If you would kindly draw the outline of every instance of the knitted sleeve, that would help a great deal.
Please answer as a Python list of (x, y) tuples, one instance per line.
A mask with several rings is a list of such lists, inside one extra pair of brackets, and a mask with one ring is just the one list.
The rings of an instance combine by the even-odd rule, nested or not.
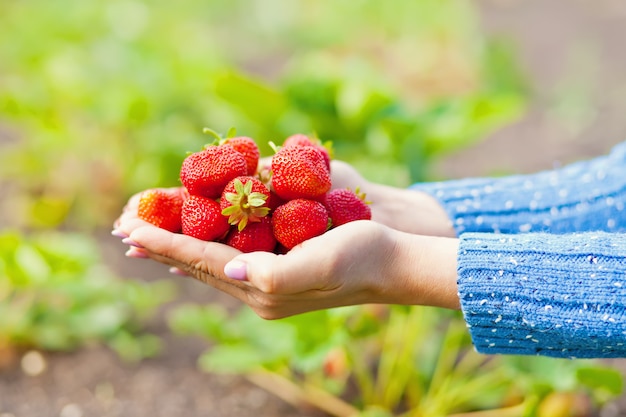
[(598, 230), (626, 232), (626, 142), (614, 147), (609, 155), (568, 165), (562, 168), (528, 175), (516, 175), (499, 178), (473, 178), (432, 183), (414, 184), (412, 188), (430, 193), (440, 202), (452, 220), (458, 235), (465, 232), (491, 232), (514, 233), (548, 231), (552, 233), (563, 233)]
[(532, 354), (560, 357), (626, 357), (626, 142), (615, 147), (609, 155), (530, 175), (519, 175), (500, 178), (478, 178), (417, 185), (413, 188), (429, 192), (438, 199), (452, 220), (460, 240), (458, 259), (458, 287), (462, 310), (476, 348), (481, 353)]
[(475, 347), (480, 352), (490, 354), (533, 354), (558, 357), (590, 358), (595, 357), (626, 357), (626, 233), (586, 232), (560, 235), (541, 233), (502, 235), (486, 233), (468, 233), (461, 235), (458, 259), (458, 288), (463, 313)]

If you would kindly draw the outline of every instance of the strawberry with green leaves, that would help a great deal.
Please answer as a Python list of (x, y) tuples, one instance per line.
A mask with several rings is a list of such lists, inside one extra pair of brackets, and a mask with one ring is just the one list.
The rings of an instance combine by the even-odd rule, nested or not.
[(250, 222), (258, 222), (269, 213), (270, 209), (267, 205), (270, 197), (270, 191), (265, 184), (255, 177), (247, 176), (240, 176), (230, 181), (224, 189), (220, 201), (221, 211), (223, 215), (228, 217), (228, 223), (232, 225), (237, 225), (239, 231), (243, 230)]
[(332, 223), (332, 227), (336, 227), (349, 222), (359, 220), (371, 220), (371, 209), (365, 199), (365, 194), (360, 192), (358, 188), (354, 191), (347, 189), (336, 189), (329, 192), (324, 197), (323, 202), (329, 213)]
[(331, 145), (329, 141), (323, 144), (322, 144), (320, 140), (301, 133), (297, 133), (287, 137), (283, 143), (283, 147), (296, 146), (309, 146), (314, 147), (322, 152), (326, 164), (328, 169), (330, 170), (331, 151), (330, 149)]
[(330, 171), (327, 166), (322, 152), (314, 147), (308, 146), (289, 146), (280, 148), (273, 156), (271, 162), (271, 186), (278, 196), (286, 200), (291, 200), (300, 198), (311, 199), (320, 199), (331, 189), (331, 182)]
[(305, 199), (293, 199), (276, 208), (272, 216), (272, 222), (273, 232), (278, 242), (286, 248), (291, 249), (304, 241), (323, 234), (329, 228), (329, 218), (327, 210), (322, 203), (313, 200)]
[(204, 150), (190, 154), (183, 161), (180, 172), (180, 179), (191, 195), (197, 195), (209, 198), (218, 198), (222, 192), (227, 183), (236, 177), (247, 174), (247, 164), (243, 155), (230, 146), (225, 146), (209, 145)]
[(260, 151), (257, 144), (251, 137), (239, 136), (224, 139), (221, 143), (222, 146), (230, 146), (243, 155), (246, 161), (247, 167), (247, 175), (251, 176), (255, 175), (258, 167), (260, 156)]
[(219, 133), (209, 128), (204, 128), (203, 133), (210, 135), (214, 138), (214, 145), (226, 145), (232, 147), (243, 155), (246, 161), (247, 167), (247, 172), (246, 174), (251, 176), (256, 174), (260, 157), (260, 151), (254, 139), (244, 136), (236, 136), (236, 129), (231, 127), (227, 133), (226, 137), (222, 137)]
[(155, 188), (146, 190), (141, 193), (138, 208), (138, 217), (163, 229), (176, 233), (180, 232), (182, 227), (181, 216), (183, 202), (185, 198), (184, 189), (180, 188), (170, 189)]
[(182, 233), (186, 235), (194, 237), (201, 240), (210, 241), (216, 241), (225, 237), (230, 228), (226, 217), (221, 214), (221, 208), (219, 203), (213, 199), (197, 195), (191, 195), (184, 202), (182, 206), (181, 216), (182, 222)]
[(245, 253), (259, 251), (272, 252), (275, 250), (277, 242), (274, 236), (270, 217), (263, 217), (258, 222), (250, 223), (242, 230), (232, 227), (225, 240), (225, 244), (235, 248)]

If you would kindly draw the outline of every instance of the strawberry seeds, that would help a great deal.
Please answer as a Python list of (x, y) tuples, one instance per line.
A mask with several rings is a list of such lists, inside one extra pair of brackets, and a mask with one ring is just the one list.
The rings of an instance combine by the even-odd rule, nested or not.
[(169, 192), (158, 189), (145, 190), (141, 195), (139, 217), (146, 221), (175, 233), (181, 233), (203, 240), (220, 242), (234, 247), (243, 252), (262, 251), (281, 253), (332, 228), (351, 221), (371, 219), (371, 211), (361, 192), (344, 189), (331, 191), (330, 151), (317, 139), (303, 134), (289, 136), (272, 157), (270, 167), (259, 168), (260, 153), (256, 143), (252, 138), (234, 135), (234, 129), (223, 139), (210, 129), (204, 129), (216, 137), (215, 143), (205, 146), (202, 150), (188, 155), (181, 164), (180, 179), (183, 187)]

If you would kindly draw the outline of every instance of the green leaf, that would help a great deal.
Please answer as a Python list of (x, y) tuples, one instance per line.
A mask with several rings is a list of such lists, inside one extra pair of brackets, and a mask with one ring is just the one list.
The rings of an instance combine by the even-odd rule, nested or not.
[(624, 381), (622, 374), (613, 368), (597, 367), (583, 367), (576, 370), (576, 377), (579, 382), (588, 387), (597, 390), (601, 390), (616, 396), (622, 394)]
[(230, 323), (234, 334), (236, 331), (239, 340), (248, 344), (261, 351), (265, 352), (266, 356), (273, 359), (278, 357), (289, 358), (294, 350), (297, 339), (297, 333), (294, 326), (284, 321), (269, 321), (262, 319), (255, 314), (251, 309), (244, 307), (240, 311)]
[(27, 244), (22, 244), (15, 250), (15, 262), (21, 271), (30, 282), (37, 283), (35, 282), (42, 283), (47, 279), (51, 271), (50, 265), (48, 263), (41, 253), (31, 246)]
[(228, 318), (226, 310), (219, 305), (196, 306), (198, 305), (187, 304), (176, 308), (168, 316), (168, 324), (174, 331), (180, 334), (201, 336), (217, 342), (221, 342), (231, 340), (224, 331)]
[(262, 125), (271, 125), (282, 116), (287, 109), (287, 102), (284, 96), (279, 92), (266, 85), (259, 81), (254, 80), (234, 71), (230, 71), (217, 78), (215, 82), (215, 87), (217, 95), (230, 103), (251, 119)]
[(119, 331), (108, 343), (109, 347), (113, 349), (123, 360), (130, 362), (136, 362), (142, 359), (156, 356), (163, 348), (162, 342), (160, 338), (152, 334), (136, 335), (126, 331)]
[(201, 369), (207, 372), (230, 373), (240, 374), (252, 371), (264, 365), (267, 361), (266, 355), (258, 349), (252, 346), (245, 344), (239, 344), (235, 345), (218, 345), (202, 355), (199, 359), (199, 365)]

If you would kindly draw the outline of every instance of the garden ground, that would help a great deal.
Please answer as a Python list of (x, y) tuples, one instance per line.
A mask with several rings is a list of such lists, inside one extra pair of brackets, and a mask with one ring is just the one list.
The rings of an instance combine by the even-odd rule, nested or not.
[[(516, 172), (530, 172), (606, 152), (615, 144), (626, 138), (626, 49), (622, 46), (626, 35), (626, 4), (619, 0), (556, 0), (549, 2), (537, 0), (515, 1), (493, 1), (480, 3), (486, 31), (508, 35), (518, 45), (523, 66), (532, 80), (536, 95), (529, 112), (521, 121), (497, 132), (480, 144), (439, 161), (434, 169), (438, 176), (450, 178)], [(36, 376), (27, 376), (18, 364), (0, 373), (0, 417), (47, 417), (116, 416), (151, 417), (183, 415), (192, 417), (229, 416), (250, 416), (267, 417), (290, 416), (317, 417), (321, 415), (313, 410), (296, 409), (240, 377), (209, 375), (197, 370), (195, 361), (205, 347), (203, 341), (170, 336), (162, 314), (149, 329), (164, 337), (165, 350), (161, 356), (133, 365), (122, 363), (112, 352), (100, 347), (87, 348), (72, 354), (44, 354), (47, 370)], [(100, 236), (104, 255), (122, 276), (147, 280), (168, 277), (167, 270), (162, 266), (124, 258), (122, 245), (104, 230)], [(216, 302), (237, 306), (234, 300), (192, 280), (184, 280), (181, 285), (181, 301)], [(604, 410), (602, 416), (626, 415), (626, 397)], [(626, 369), (626, 361), (616, 360), (614, 366)]]

